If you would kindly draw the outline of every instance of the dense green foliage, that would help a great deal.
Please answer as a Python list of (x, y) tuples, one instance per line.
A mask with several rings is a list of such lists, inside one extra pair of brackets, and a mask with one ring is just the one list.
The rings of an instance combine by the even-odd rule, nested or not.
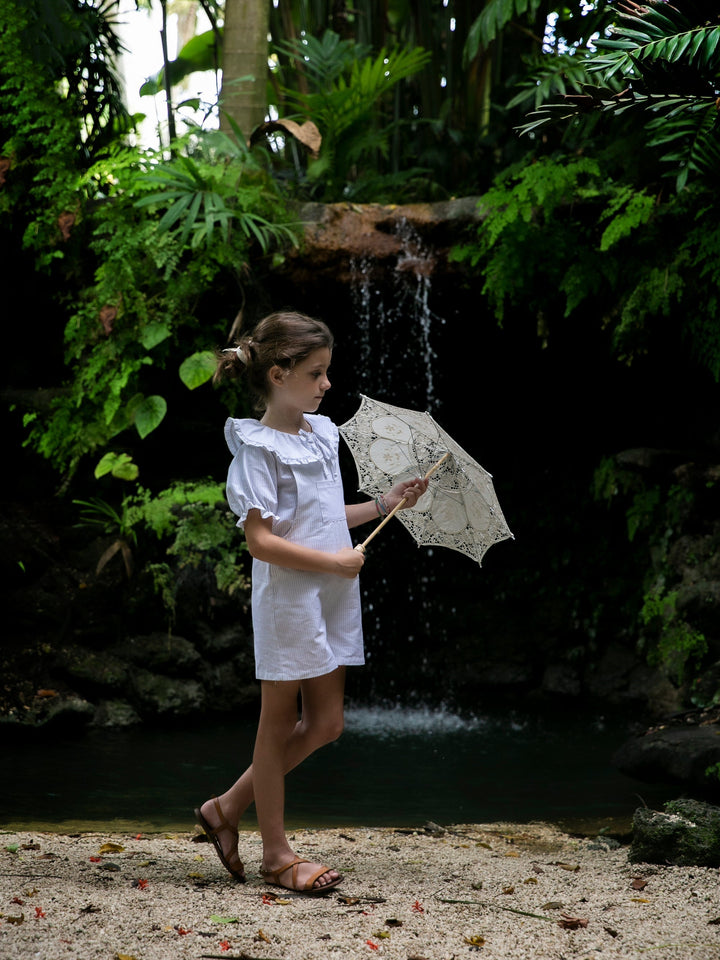
[[(277, 130), (268, 146), (197, 129), (162, 150), (136, 148), (112, 66), (119, 47), (112, 30), (113, 0), (6, 0), (0, 12), (0, 132), (2, 236), (17, 262), (26, 257), (49, 290), (63, 329), (63, 358), (46, 407), (26, 400), (27, 444), (56, 470), (63, 491), (72, 490), (80, 471), (96, 477), (107, 500), (85, 499), (83, 509), (112, 540), (104, 563), (140, 555), (171, 610), (179, 568), (212, 559), (219, 589), (242, 589), (240, 555), (205, 481), (151, 491), (142, 472), (142, 442), (165, 422), (175, 386), (210, 391), (214, 348), (229, 341), (249, 284), (264, 276), (299, 238), (289, 206), (298, 199), (391, 202), (479, 194), (483, 222), (454, 249), (454, 259), (480, 278), (486, 302), (500, 324), (529, 325), (550, 351), (556, 329), (570, 324), (607, 333), (619, 363), (658, 352), (687, 356), (720, 380), (720, 233), (716, 213), (720, 151), (717, 124), (720, 26), (715, 5), (694, 0), (642, 5), (627, 0), (616, 12), (607, 2), (559, 4), (543, 0), (463, 0), (388, 3), (386, 18), (370, 0), (354, 5), (283, 0), (272, 8), (268, 103), (281, 118), (316, 124), (323, 140), (316, 158)], [(706, 636), (678, 613), (672, 585), (656, 581), (654, 568), (638, 590), (637, 618), (648, 654), (684, 683), (704, 663)], [(651, 487), (625, 491), (629, 538), (634, 548), (657, 516), (667, 519), (678, 504), (676, 491)], [(204, 4), (214, 21), (208, 37), (192, 40), (168, 74), (175, 83), (200, 64), (211, 67), (221, 60), (222, 16), (214, 4)], [(608, 470), (597, 483), (624, 483)], [(163, 84), (164, 75), (146, 86), (148, 96)]]

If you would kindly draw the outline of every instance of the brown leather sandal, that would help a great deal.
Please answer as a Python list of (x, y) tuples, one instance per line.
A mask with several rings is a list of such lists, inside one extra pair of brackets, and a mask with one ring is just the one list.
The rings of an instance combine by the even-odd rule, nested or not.
[[(195, 808), (194, 813), (196, 821), (203, 830), (212, 844), (222, 864), (237, 881), (244, 883), (246, 879), (244, 866), (237, 852), (237, 844), (239, 837), (237, 829), (230, 824), (223, 813), (217, 797), (212, 797), (220, 823), (218, 827), (212, 828), (202, 814), (200, 808)], [(227, 857), (223, 851), (218, 834), (224, 830), (230, 831), (235, 839), (235, 848)]]
[[(298, 886), (297, 874), (298, 874), (298, 864), (312, 862), (303, 858), (295, 857), (292, 861), (276, 870), (260, 870), (266, 883), (308, 895), (314, 895), (323, 893), (337, 887), (345, 878), (341, 875), (336, 879), (326, 884), (316, 887), (314, 885), (316, 880), (332, 868), (324, 865), (310, 877), (304, 886)], [(292, 868), (291, 886), (281, 883), (279, 879), (280, 875)]]

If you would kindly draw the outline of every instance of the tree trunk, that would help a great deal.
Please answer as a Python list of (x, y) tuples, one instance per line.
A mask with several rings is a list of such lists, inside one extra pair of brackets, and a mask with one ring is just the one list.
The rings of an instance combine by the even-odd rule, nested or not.
[(267, 100), (269, 0), (226, 0), (223, 49), (223, 77), (220, 110), (220, 129), (231, 133), (231, 127), (228, 117), (238, 125), (247, 143), (254, 128), (266, 120)]

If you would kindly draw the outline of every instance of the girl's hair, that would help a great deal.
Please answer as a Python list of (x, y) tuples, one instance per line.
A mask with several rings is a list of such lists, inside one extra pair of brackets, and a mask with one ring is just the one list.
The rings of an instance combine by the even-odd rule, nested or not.
[(227, 377), (234, 378), (244, 375), (256, 399), (255, 408), (258, 412), (265, 410), (269, 394), (268, 372), (276, 365), (288, 371), (316, 350), (322, 348), (333, 349), (333, 335), (324, 322), (296, 312), (284, 311), (270, 314), (259, 322), (251, 333), (241, 336), (234, 345), (217, 353), (217, 366), (213, 379), (215, 383)]

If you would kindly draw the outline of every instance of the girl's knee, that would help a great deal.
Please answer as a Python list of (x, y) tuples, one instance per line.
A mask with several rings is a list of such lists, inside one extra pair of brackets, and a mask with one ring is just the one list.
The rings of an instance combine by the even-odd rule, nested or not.
[(340, 737), (344, 729), (344, 720), (342, 715), (338, 717), (326, 717), (314, 722), (311, 722), (306, 725), (306, 731), (309, 736), (317, 748), (335, 741)]
[(326, 728), (326, 743), (330, 743), (339, 739), (343, 732), (344, 728), (344, 717), (340, 716), (329, 723)]

